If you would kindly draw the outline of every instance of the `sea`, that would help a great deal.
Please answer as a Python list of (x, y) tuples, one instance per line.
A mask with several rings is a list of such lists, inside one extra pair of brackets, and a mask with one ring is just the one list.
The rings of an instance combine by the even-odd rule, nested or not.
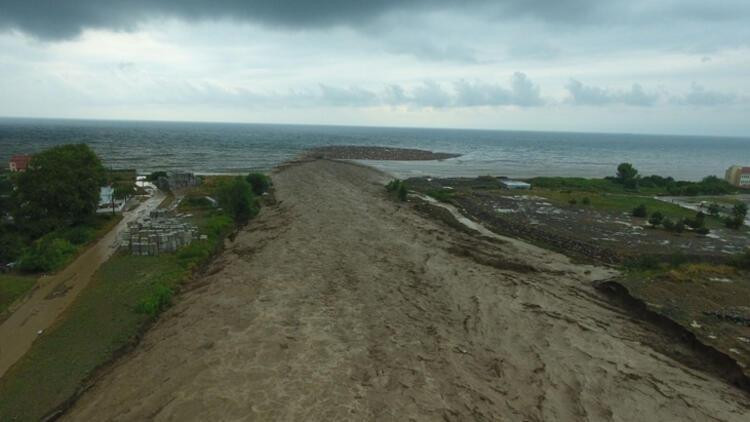
[(643, 175), (657, 174), (683, 180), (699, 180), (708, 175), (723, 176), (727, 167), (737, 164), (750, 166), (750, 138), (597, 133), (373, 127), (171, 122), (34, 119), (0, 118), (0, 162), (5, 163), (12, 155), (33, 153), (57, 145), (69, 143), (87, 143), (102, 159), (106, 166), (116, 169), (135, 169), (140, 173), (162, 170), (182, 170), (205, 174), (242, 173), (253, 171), (267, 171), (313, 147), (331, 145), (354, 145), (400, 147), (461, 154), (461, 157), (437, 161), (362, 161), (400, 177), (421, 176), (469, 176), (490, 175), (524, 178), (539, 176), (605, 177), (614, 174), (618, 163), (631, 162)]

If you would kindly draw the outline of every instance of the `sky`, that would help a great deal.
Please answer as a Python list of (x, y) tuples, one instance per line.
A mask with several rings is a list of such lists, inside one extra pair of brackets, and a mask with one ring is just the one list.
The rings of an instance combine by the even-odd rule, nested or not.
[(97, 0), (0, 0), (0, 116), (398, 126), (750, 136), (750, 1), (746, 0), (461, 0), (372, 0), (365, 2), (345, 0)]

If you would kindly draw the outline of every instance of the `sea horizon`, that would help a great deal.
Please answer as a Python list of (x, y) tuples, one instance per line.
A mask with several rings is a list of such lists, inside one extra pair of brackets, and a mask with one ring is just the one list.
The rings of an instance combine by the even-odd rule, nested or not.
[(329, 145), (354, 145), (425, 149), (430, 151), (460, 154), (457, 158), (438, 161), (362, 161), (367, 164), (398, 176), (474, 176), (488, 174), (520, 178), (547, 176), (601, 177), (612, 175), (620, 162), (631, 162), (645, 174), (657, 174), (687, 180), (698, 180), (709, 175), (723, 176), (727, 166), (738, 164), (750, 165), (750, 138), (718, 135), (683, 135), (597, 132), (405, 127), (222, 122), (13, 117), (0, 117), (0, 160), (7, 162), (11, 155), (35, 152), (58, 144), (82, 142), (89, 144), (110, 168), (134, 168), (141, 174), (157, 170), (182, 170), (208, 174), (232, 174), (253, 171), (267, 171), (313, 147)]

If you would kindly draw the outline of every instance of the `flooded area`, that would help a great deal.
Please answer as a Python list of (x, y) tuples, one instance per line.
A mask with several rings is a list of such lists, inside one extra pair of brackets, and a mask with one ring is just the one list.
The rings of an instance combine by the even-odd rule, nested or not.
[(16, 305), (9, 317), (0, 324), (0, 377), (31, 347), (37, 337), (45, 332), (75, 299), (82, 289), (86, 287), (99, 266), (117, 251), (122, 232), (128, 228), (128, 223), (142, 219), (159, 206), (166, 196), (160, 190), (152, 190), (152, 195), (134, 209), (123, 213), (123, 218), (115, 228), (86, 250), (64, 269), (53, 275), (44, 275), (38, 280), (37, 285), (24, 301)]
[[(450, 202), (472, 217), (484, 223), (496, 232), (511, 236), (515, 236), (547, 246), (610, 263), (621, 262), (633, 256), (644, 254), (724, 257), (742, 252), (750, 245), (750, 237), (746, 229), (732, 230), (721, 226), (715, 221), (707, 235), (698, 234), (687, 228), (681, 234), (651, 227), (646, 218), (633, 217), (629, 211), (606, 209), (592, 205), (560, 203), (557, 193), (548, 198), (549, 192), (541, 190), (506, 190), (484, 185), (480, 179), (444, 179), (414, 178), (408, 180), (409, 186), (421, 192), (433, 192), (450, 197)], [(676, 198), (664, 198), (663, 201), (682, 206)]]

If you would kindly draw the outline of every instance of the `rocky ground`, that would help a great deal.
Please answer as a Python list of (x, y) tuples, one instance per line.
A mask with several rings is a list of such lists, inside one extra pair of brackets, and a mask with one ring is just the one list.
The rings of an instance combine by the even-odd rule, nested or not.
[(610, 269), (573, 264), (564, 256), (521, 243), (484, 238), (455, 230), (386, 197), (383, 187), (388, 178), (374, 170), (347, 163), (319, 160), (290, 164), (273, 176), (279, 202), (254, 220), (146, 335), (136, 350), (107, 371), (64, 418), (72, 420), (560, 420), (746, 421), (750, 406), (748, 395), (708, 372), (691, 368), (660, 352), (659, 341), (679, 348), (679, 341), (665, 338), (657, 328), (633, 318), (598, 294), (592, 283), (614, 276)]
[(461, 154), (442, 153), (416, 149), (395, 148), (389, 147), (357, 146), (351, 146), (344, 145), (340, 146), (333, 146), (321, 147), (313, 149), (308, 152), (308, 156), (316, 158), (339, 159), (372, 160), (420, 161), (433, 160), (439, 160), (458, 157)]

